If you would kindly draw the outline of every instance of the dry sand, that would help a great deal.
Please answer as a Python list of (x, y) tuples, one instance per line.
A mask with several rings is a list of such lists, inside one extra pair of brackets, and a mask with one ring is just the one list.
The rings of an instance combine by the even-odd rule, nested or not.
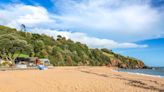
[(111, 69), (107, 67), (55, 67), (55, 68), (43, 71), (37, 70), (25, 70), (5, 71), (0, 71), (0, 92), (164, 92), (164, 78), (153, 77), (147, 76), (137, 75), (125, 73), (116, 72)]

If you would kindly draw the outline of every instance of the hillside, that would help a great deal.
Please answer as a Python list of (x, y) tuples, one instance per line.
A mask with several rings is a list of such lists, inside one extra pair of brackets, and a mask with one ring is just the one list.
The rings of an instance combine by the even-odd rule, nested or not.
[(12, 60), (15, 59), (16, 55), (21, 56), (21, 55), (25, 55), (30, 57), (49, 58), (51, 62), (54, 66), (76, 66), (81, 65), (100, 66), (106, 66), (104, 65), (110, 66), (114, 66), (124, 68), (141, 68), (145, 67), (144, 63), (141, 61), (134, 58), (128, 57), (123, 56), (115, 53), (110, 50), (103, 48), (105, 49), (92, 49), (90, 48), (86, 45), (79, 42), (75, 42), (70, 39), (66, 39), (66, 38), (59, 35), (58, 35), (56, 40), (52, 37), (42, 34), (42, 35), (19, 31), (18, 30), (3, 26), (0, 26), (0, 58), (4, 59), (8, 59)]

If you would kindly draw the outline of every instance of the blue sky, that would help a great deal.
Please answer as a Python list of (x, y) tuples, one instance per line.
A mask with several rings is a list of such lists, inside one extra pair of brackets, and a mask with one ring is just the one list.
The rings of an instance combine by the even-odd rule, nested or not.
[(159, 38), (155, 39), (152, 39), (136, 42), (142, 44), (146, 44), (149, 46), (146, 48), (142, 48), (128, 49), (130, 48), (122, 49), (115, 49), (113, 50), (119, 53), (122, 54), (129, 56), (129, 55), (133, 57), (135, 57), (139, 59), (144, 60), (147, 65), (154, 66), (161, 66), (161, 68), (164, 64), (163, 59), (162, 59), (164, 56), (164, 38)]
[[(56, 37), (56, 35), (62, 35), (75, 41), (79, 41), (88, 45), (93, 48), (105, 48), (112, 49), (115, 51), (124, 55), (132, 56), (140, 59), (144, 61), (147, 65), (154, 66), (164, 66), (163, 59), (162, 61), (164, 51), (163, 46), (163, 41), (150, 40), (149, 44), (146, 41), (150, 39), (156, 39), (161, 40), (164, 36), (164, 0), (0, 0), (0, 24), (12, 27), (19, 29), (21, 24), (25, 24), (29, 31), (33, 32), (42, 33)], [(154, 44), (152, 48), (151, 44)]]

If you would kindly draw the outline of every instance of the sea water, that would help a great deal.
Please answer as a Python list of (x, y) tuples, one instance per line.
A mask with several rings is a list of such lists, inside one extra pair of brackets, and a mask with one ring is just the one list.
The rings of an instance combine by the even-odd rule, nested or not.
[(137, 74), (142, 75), (152, 76), (156, 77), (160, 77), (164, 78), (164, 67), (154, 67), (156, 68), (148, 69), (118, 69), (119, 72), (125, 72)]

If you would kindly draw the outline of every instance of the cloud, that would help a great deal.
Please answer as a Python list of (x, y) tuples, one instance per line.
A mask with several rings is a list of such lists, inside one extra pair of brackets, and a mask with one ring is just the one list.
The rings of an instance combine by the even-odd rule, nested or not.
[[(0, 24), (4, 24), (10, 26), (19, 28), (19, 25), (24, 24), (28, 27), (49, 28), (69, 29), (77, 31), (101, 38), (112, 39), (121, 42), (133, 42), (141, 40), (154, 38), (158, 36), (159, 35), (164, 34), (164, 21), (164, 12), (162, 11), (157, 11), (160, 10), (152, 7), (151, 8), (150, 0), (51, 0), (54, 4), (55, 9), (53, 10), (57, 12), (50, 11), (47, 11), (47, 9), (41, 6), (36, 6), (20, 4), (14, 4), (6, 5), (5, 7), (1, 8), (0, 9), (0, 15), (1, 19)], [(98, 34), (102, 34), (100, 35), (94, 35), (94, 33)]]
[[(124, 41), (135, 41), (139, 40), (152, 38), (154, 36), (163, 33), (164, 26), (162, 20), (164, 20), (163, 13), (162, 11), (159, 11), (155, 8), (151, 7), (150, 0), (78, 0), (80, 1), (74, 0), (54, 0), (54, 4), (57, 8), (58, 12), (58, 18), (60, 21), (61, 25), (65, 25), (62, 27), (69, 28), (79, 30), (85, 32), (89, 30), (90, 31), (102, 33), (105, 32), (108, 34), (111, 34), (111, 38), (121, 41), (124, 39)], [(112, 37), (112, 34), (114, 36), (118, 36), (119, 38)], [(125, 35), (125, 38), (120, 36)]]
[[(36, 6), (20, 4), (13, 4), (0, 7), (0, 17), (1, 19), (0, 24), (18, 28), (21, 24), (25, 24), (28, 27), (32, 28), (34, 32), (40, 33), (44, 33), (49, 35), (53, 35), (55, 37), (59, 34), (68, 38), (70, 38), (75, 41), (79, 41), (88, 45), (91, 47), (98, 48), (141, 48), (147, 47), (147, 45), (139, 45), (128, 41), (133, 41), (137, 40), (150, 38), (155, 35), (159, 35), (163, 34), (162, 18), (161, 14), (157, 10), (153, 9), (149, 6), (148, 2), (140, 3), (142, 2), (127, 2), (130, 0), (125, 0), (125, 2), (121, 2), (121, 0), (83, 0), (78, 2), (74, 0), (70, 0), (66, 2), (65, 0), (58, 0), (55, 4), (57, 8), (56, 13), (50, 12), (45, 8), (40, 6)], [(101, 38), (97, 35), (93, 36), (89, 33), (97, 32), (101, 35), (101, 32), (105, 32), (108, 35), (110, 35), (110, 39), (108, 38)], [(59, 31), (50, 29), (50, 28), (69, 29), (73, 30), (78, 28), (79, 32)], [(123, 38), (124, 42), (120, 42)], [(160, 27), (157, 30), (156, 27)]]
[(18, 27), (22, 24), (24, 24), (28, 26), (37, 26), (38, 24), (41, 25), (41, 24), (44, 25), (46, 23), (52, 23), (56, 20), (53, 20), (50, 18), (51, 14), (49, 14), (47, 10), (45, 8), (38, 6), (34, 6), (19, 4), (11, 4), (13, 5), (8, 5), (0, 9), (0, 15), (1, 19), (0, 24), (1, 24), (13, 27), (20, 28)]
[(152, 23), (156, 22), (158, 20), (154, 19), (159, 16), (158, 15), (156, 11), (152, 10), (149, 6), (145, 5), (136, 4), (132, 5), (127, 4), (129, 3), (124, 3), (119, 0), (113, 1), (115, 0), (83, 0), (80, 2), (73, 0), (65, 1), (67, 0), (58, 0), (56, 3), (56, 7), (57, 5), (60, 12), (60, 19), (66, 26), (74, 28), (88, 28), (93, 30), (104, 31), (122, 31), (123, 28), (126, 31), (134, 32), (143, 30), (143, 26), (146, 30), (145, 26), (146, 27)]
[(106, 39), (102, 39), (94, 37), (91, 37), (84, 33), (78, 32), (77, 32), (61, 31), (48, 29), (44, 29), (34, 28), (36, 29), (32, 29), (31, 32), (36, 33), (45, 34), (51, 36), (53, 36), (55, 38), (58, 36), (56, 35), (61, 35), (67, 38), (67, 39), (71, 39), (76, 42), (80, 42), (84, 44), (86, 44), (91, 47), (94, 48), (107, 48), (111, 49), (116, 48), (144, 48), (149, 46), (147, 45), (140, 45), (133, 43), (120, 43), (113, 40)]

